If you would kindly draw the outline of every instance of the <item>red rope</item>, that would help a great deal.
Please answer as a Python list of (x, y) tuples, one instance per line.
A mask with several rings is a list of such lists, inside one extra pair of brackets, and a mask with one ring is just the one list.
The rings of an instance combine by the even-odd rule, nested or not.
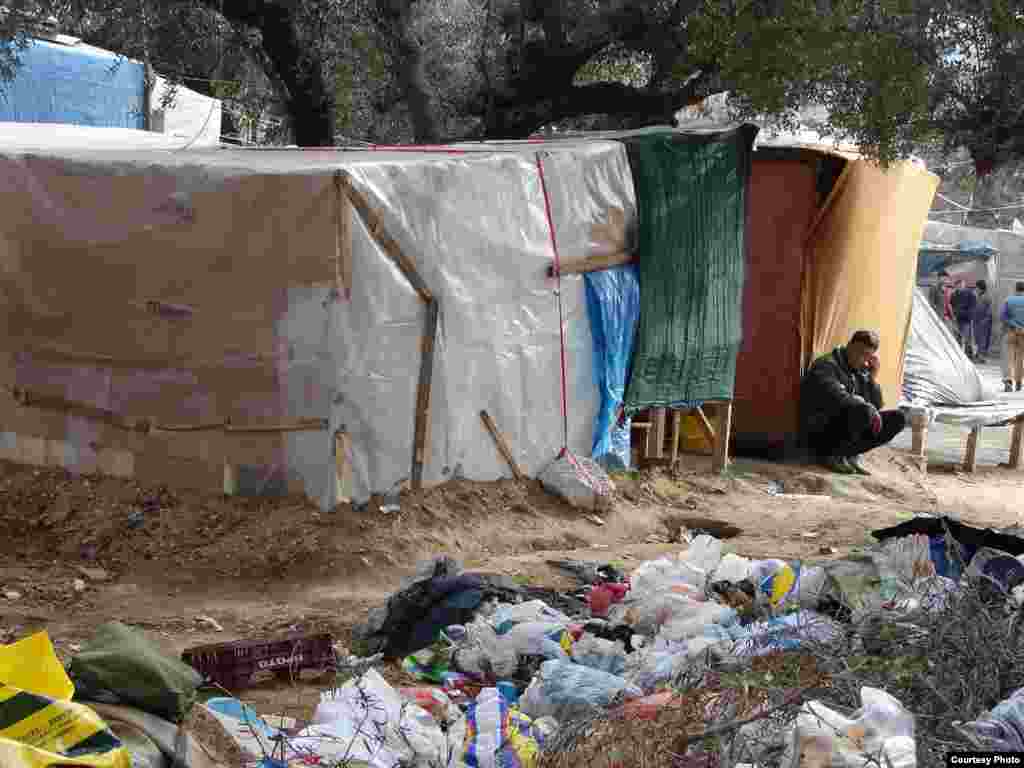
[(551, 204), (544, 173), (541, 153), (537, 153), (536, 159), (545, 205), (545, 209), (554, 257), (554, 270), (556, 281), (556, 293), (558, 302), (559, 316), (560, 345), (561, 365), (561, 389), (563, 425), (563, 444), (560, 456), (568, 452), (567, 378), (566, 371), (565, 330), (563, 302), (561, 293), (560, 270), (560, 260), (555, 229), (551, 209)]

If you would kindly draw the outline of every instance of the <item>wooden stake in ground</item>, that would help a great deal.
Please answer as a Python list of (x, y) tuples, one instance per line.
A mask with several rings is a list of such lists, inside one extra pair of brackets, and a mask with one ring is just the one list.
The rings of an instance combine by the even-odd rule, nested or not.
[(498, 430), (496, 424), (485, 410), (481, 410), (480, 415), (485, 427), (491, 435), (497, 447), (499, 452), (508, 464), (515, 478), (518, 480), (524, 479), (524, 474), (517, 464), (511, 451), (504, 438)]

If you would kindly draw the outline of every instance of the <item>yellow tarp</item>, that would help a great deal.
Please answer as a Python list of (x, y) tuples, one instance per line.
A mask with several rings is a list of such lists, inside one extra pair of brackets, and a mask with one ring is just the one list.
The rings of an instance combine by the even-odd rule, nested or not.
[(804, 280), (801, 325), (803, 366), (805, 371), (815, 357), (847, 342), (854, 330), (873, 329), (881, 335), (881, 368), (878, 379), (888, 408), (901, 397), (903, 353), (909, 326), (915, 280), (918, 248), (940, 178), (911, 162), (898, 163), (885, 170), (870, 161), (861, 159), (849, 161), (824, 212), (811, 232)]

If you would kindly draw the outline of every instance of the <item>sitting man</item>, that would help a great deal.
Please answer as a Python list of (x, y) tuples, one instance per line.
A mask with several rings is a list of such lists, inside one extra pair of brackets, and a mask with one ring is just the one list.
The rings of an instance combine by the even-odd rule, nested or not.
[(800, 421), (801, 436), (805, 447), (826, 467), (837, 473), (867, 475), (871, 473), (860, 463), (859, 455), (889, 442), (906, 427), (906, 416), (899, 410), (880, 411), (883, 405), (881, 389), (876, 379), (879, 368), (878, 352), (880, 341), (878, 333), (862, 330), (855, 333), (846, 347), (839, 347), (816, 360), (805, 375), (801, 384)]

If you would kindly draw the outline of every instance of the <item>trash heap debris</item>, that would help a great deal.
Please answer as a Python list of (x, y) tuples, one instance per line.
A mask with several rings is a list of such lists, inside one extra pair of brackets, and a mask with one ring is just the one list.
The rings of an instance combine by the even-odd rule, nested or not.
[[(74, 764), (95, 768), (211, 768), (219, 764), (178, 725), (192, 709), (200, 709), (233, 737), (247, 767), (280, 768), (314, 765), (372, 768), (535, 768), (589, 763), (579, 746), (589, 740), (603, 749), (609, 765), (631, 766), (614, 756), (621, 728), (659, 727), (661, 717), (672, 716), (689, 757), (693, 733), (713, 733), (724, 722), (719, 743), (743, 759), (702, 764), (736, 768), (850, 768), (876, 764), (917, 767), (914, 716), (890, 692), (866, 685), (860, 688), (860, 709), (852, 713), (803, 694), (820, 683), (785, 681), (750, 695), (750, 681), (728, 687), (725, 679), (854, 640), (865, 655), (884, 650), (879, 625), (914, 630), (915, 616), (938, 615), (969, 584), (979, 585), (984, 602), (1013, 614), (1024, 591), (1024, 545), (1018, 556), (990, 545), (1004, 541), (961, 527), (968, 548), (952, 531), (923, 519), (898, 535), (876, 531), (880, 543), (861, 555), (815, 564), (775, 559), (751, 560), (723, 550), (722, 542), (706, 534), (694, 537), (680, 553), (642, 563), (629, 575), (611, 565), (567, 560), (550, 562), (581, 582), (573, 599), (540, 599), (541, 593), (494, 574), (463, 572), (455, 561), (440, 557), (421, 568), (355, 634), (361, 657), (338, 651), (328, 635), (222, 644), (185, 651), (186, 664), (168, 657), (140, 632), (118, 624), (104, 625), (72, 661), (65, 675), (44, 632), (0, 649), (0, 741), (0, 765), (24, 768)], [(323, 693), (310, 722), (264, 717), (235, 698), (218, 696), (197, 704), (202, 683), (235, 673), (220, 652), (261, 671), (279, 672), (323, 659), (322, 649), (330, 647), (338, 683)], [(1024, 688), (958, 729), (970, 743), (1001, 751), (1024, 750)], [(75, 736), (38, 731), (31, 738), (3, 702), (25, 696)], [(394, 688), (373, 666), (386, 659), (396, 660), (419, 685)], [(776, 722), (769, 715), (784, 705), (794, 716)]]

